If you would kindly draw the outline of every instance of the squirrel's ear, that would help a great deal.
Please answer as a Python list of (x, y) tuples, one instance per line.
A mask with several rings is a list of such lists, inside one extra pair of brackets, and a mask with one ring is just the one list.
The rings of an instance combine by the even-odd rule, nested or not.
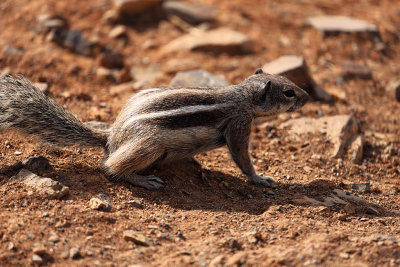
[(264, 73), (262, 69), (260, 67), (259, 70), (258, 68), (254, 74), (257, 74), (255, 75), (259, 74)]
[(272, 82), (270, 81), (268, 81), (265, 85), (263, 89), (263, 93), (261, 99), (262, 102), (265, 102), (266, 98), (268, 94), (269, 93), (271, 92), (271, 88)]

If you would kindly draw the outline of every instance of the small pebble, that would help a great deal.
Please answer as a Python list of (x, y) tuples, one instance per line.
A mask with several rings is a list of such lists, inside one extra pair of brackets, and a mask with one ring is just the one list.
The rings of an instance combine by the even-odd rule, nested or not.
[(134, 207), (139, 209), (143, 209), (144, 207), (143, 203), (139, 200), (129, 200), (131, 201), (127, 201), (126, 203)]
[(67, 259), (69, 256), (69, 251), (67, 250), (65, 251), (61, 254), (61, 256), (63, 259)]
[(32, 250), (34, 254), (41, 255), (46, 254), (46, 248), (42, 245), (36, 245), (32, 248), (34, 249)]
[(16, 248), (13, 242), (10, 242), (8, 245), (7, 249), (11, 251), (14, 250), (16, 250)]
[(148, 246), (148, 244), (146, 241), (146, 237), (142, 234), (132, 230), (127, 230), (123, 232), (123, 238), (127, 241), (131, 241), (137, 245), (144, 246)]
[(58, 235), (54, 232), (52, 232), (48, 240), (49, 242), (53, 242), (54, 243), (59, 242), (60, 239), (59, 239)]
[(43, 262), (43, 261), (42, 257), (38, 256), (40, 255), (34, 254), (33, 253), (32, 259), (33, 263), (39, 264)]
[(69, 255), (71, 259), (77, 259), (81, 256), (80, 253), (80, 249), (78, 247), (74, 247), (69, 250)]

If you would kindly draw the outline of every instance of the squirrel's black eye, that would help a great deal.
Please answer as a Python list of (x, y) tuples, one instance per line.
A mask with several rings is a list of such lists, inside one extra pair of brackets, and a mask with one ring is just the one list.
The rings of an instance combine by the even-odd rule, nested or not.
[(295, 94), (294, 90), (290, 89), (291, 90), (287, 90), (283, 92), (286, 97), (294, 97), (295, 95)]

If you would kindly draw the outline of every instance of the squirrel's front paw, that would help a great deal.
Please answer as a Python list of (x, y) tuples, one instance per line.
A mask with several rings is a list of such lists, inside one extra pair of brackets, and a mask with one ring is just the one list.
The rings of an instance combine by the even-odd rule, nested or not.
[(271, 187), (271, 183), (276, 183), (276, 181), (271, 177), (259, 175), (256, 175), (252, 177), (249, 177), (249, 181), (254, 184), (260, 184), (264, 186), (265, 187)]

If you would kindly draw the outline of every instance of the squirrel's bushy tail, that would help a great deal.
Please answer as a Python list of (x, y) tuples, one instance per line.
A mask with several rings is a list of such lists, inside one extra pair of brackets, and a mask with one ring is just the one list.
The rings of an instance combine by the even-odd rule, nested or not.
[(30, 82), (26, 79), (21, 77), (15, 78), (9, 74), (0, 78), (0, 131), (10, 129), (16, 129), (28, 134), (37, 136), (42, 140), (52, 144), (62, 146), (76, 144), (82, 144), (88, 146), (106, 146), (107, 140), (107, 136), (106, 132), (98, 129), (93, 129), (86, 126), (65, 109), (46, 96), (40, 91)]

